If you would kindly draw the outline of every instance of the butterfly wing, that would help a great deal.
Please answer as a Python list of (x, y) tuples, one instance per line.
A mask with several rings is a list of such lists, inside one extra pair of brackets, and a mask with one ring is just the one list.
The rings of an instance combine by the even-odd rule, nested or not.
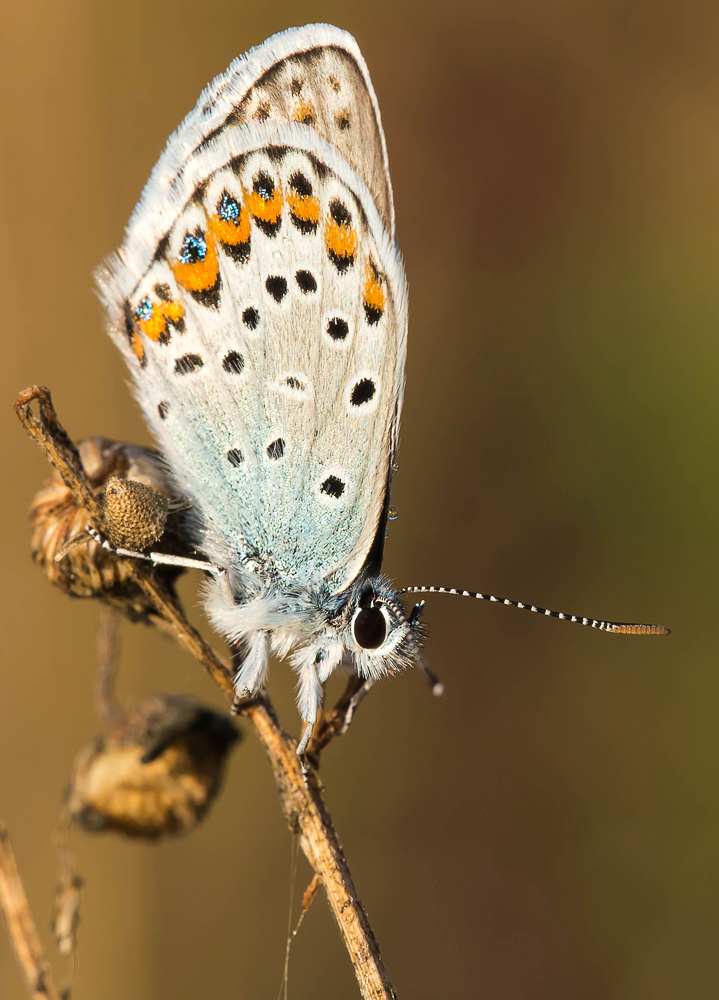
[(111, 332), (126, 355), (147, 420), (183, 491), (189, 496), (202, 523), (199, 545), (220, 565), (253, 566), (278, 582), (326, 580), (334, 591), (347, 587), (364, 566), (382, 516), (396, 444), (403, 385), (407, 316), (406, 287), (401, 260), (367, 184), (349, 162), (313, 128), (267, 122), (222, 129), (194, 150), (177, 174), (161, 208), (162, 225), (152, 213), (155, 195), (144, 200), (133, 218), (125, 247), (98, 278), (111, 318)]
[(130, 252), (157, 243), (175, 221), (170, 209), (176, 189), (193, 163), (217, 134), (253, 123), (300, 123), (315, 130), (328, 141), (364, 180), (392, 241), (395, 236), (394, 210), (386, 147), (378, 105), (365, 62), (352, 35), (328, 24), (313, 24), (276, 34), (235, 61), (204, 90), (196, 106), (172, 136), (153, 171), (128, 227), (126, 246)]

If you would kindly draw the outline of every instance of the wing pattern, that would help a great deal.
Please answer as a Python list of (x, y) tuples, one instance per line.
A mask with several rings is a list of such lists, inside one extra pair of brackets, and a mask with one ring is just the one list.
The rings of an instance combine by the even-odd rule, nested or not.
[[(379, 205), (350, 161), (309, 124), (255, 119), (211, 132), (176, 171), (162, 210), (162, 227), (148, 212), (156, 197), (157, 176), (133, 218), (125, 247), (98, 277), (111, 317), (111, 332), (127, 357), (146, 418), (181, 488), (193, 501), (200, 525), (198, 545), (220, 565), (246, 564), (280, 583), (324, 580), (336, 591), (348, 586), (363, 567), (380, 521), (396, 445), (406, 343), (407, 301), (403, 268), (391, 234), (391, 192)], [(283, 85), (290, 107), (298, 69), (289, 58), (242, 99), (249, 110)], [(300, 93), (309, 104), (316, 90), (307, 74)], [(325, 75), (335, 53), (316, 57)], [(375, 141), (376, 161), (382, 164), (383, 144)]]

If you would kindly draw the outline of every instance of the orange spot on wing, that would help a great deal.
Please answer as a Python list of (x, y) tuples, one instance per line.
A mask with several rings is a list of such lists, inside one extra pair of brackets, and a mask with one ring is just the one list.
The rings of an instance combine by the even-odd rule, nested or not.
[(184, 316), (184, 308), (182, 304), (179, 300), (173, 300), (162, 304), (162, 310), (164, 315), (170, 323), (177, 324)]
[(160, 310), (155, 306), (151, 317), (147, 320), (139, 320), (137, 321), (141, 331), (151, 340), (156, 342), (162, 339), (166, 334), (167, 324)]
[(316, 123), (316, 114), (313, 105), (305, 99), (301, 99), (297, 104), (292, 113), (293, 120), (309, 126), (314, 126)]
[(383, 285), (382, 279), (376, 268), (372, 263), (368, 263), (366, 267), (365, 280), (363, 288), (363, 304), (368, 314), (376, 315), (378, 319), (384, 311), (386, 306), (386, 294)]
[(176, 279), (181, 286), (190, 292), (201, 292), (215, 287), (219, 273), (219, 267), (216, 243), (212, 235), (208, 232), (206, 236), (206, 252), (203, 260), (190, 263), (177, 262), (171, 265)]
[(174, 300), (167, 302), (153, 303), (152, 315), (147, 320), (137, 319), (141, 332), (154, 342), (158, 342), (169, 339), (168, 332), (168, 323), (176, 324), (184, 317), (184, 308), (178, 300)]
[(145, 351), (139, 335), (137, 331), (133, 331), (130, 341), (131, 348), (140, 362), (144, 362), (145, 356)]
[(282, 213), (283, 201), (281, 188), (277, 185), (272, 195), (268, 200), (264, 199), (261, 194), (253, 190), (249, 191), (245, 196), (245, 204), (253, 218), (259, 221), (275, 225), (279, 220)]
[(345, 260), (355, 257), (357, 246), (357, 232), (345, 223), (339, 224), (328, 214), (325, 229), (325, 244), (328, 251), (338, 258)]
[(249, 212), (243, 204), (237, 223), (222, 218), (216, 214), (211, 217), (209, 223), (211, 229), (220, 242), (227, 245), (234, 246), (247, 243), (250, 239), (251, 228)]
[(287, 198), (288, 203), (291, 213), (298, 219), (302, 221), (315, 224), (319, 221), (320, 211), (320, 207), (318, 199), (313, 196), (303, 196), (290, 188)]
[(157, 283), (154, 287), (155, 300), (148, 293), (135, 303), (134, 309), (128, 309), (128, 334), (132, 349), (140, 360), (144, 361), (144, 346), (141, 334), (156, 343), (166, 344), (170, 342), (170, 323), (180, 332), (184, 331), (184, 307), (180, 301), (172, 298), (169, 285)]

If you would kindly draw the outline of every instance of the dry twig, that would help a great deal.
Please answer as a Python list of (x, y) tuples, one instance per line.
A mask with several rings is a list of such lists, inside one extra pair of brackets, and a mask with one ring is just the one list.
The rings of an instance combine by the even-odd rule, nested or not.
[(102, 605), (100, 609), (97, 643), (98, 655), (98, 667), (95, 682), (95, 700), (96, 712), (106, 725), (110, 725), (117, 717), (121, 710), (115, 698), (115, 683), (119, 653), (119, 615), (113, 607)]
[[(362, 997), (366, 1000), (389, 1000), (396, 996), (385, 969), (378, 945), (363, 906), (358, 897), (343, 850), (324, 802), (324, 789), (315, 769), (311, 770), (305, 782), (295, 748), (296, 742), (284, 732), (268, 699), (263, 697), (241, 705), (239, 711), (250, 723), (270, 759), (284, 814), (291, 830), (298, 832), (302, 849), (317, 876), (322, 880), (330, 906), (339, 926), (352, 962)], [(15, 404), (16, 411), (27, 432), (39, 445), (71, 491), (77, 503), (85, 508), (98, 531), (106, 535), (103, 511), (84, 474), (77, 450), (57, 418), (48, 388), (32, 387), (22, 392)], [(231, 704), (235, 696), (230, 665), (220, 658), (189, 623), (179, 602), (159, 581), (153, 569), (137, 561), (129, 560), (131, 576), (153, 602), (164, 627), (208, 672)], [(320, 752), (340, 729), (343, 707), (354, 692), (352, 683), (341, 701), (322, 723), (318, 738), (311, 747), (312, 759), (317, 763)], [(39, 405), (39, 417), (31, 411), (34, 401)]]
[(40, 1000), (60, 1000), (60, 995), (53, 981), (50, 965), (47, 959), (37, 930), (17, 867), (8, 832), (4, 824), (0, 824), (0, 903), (4, 913), (13, 947), (22, 969), (31, 996)]

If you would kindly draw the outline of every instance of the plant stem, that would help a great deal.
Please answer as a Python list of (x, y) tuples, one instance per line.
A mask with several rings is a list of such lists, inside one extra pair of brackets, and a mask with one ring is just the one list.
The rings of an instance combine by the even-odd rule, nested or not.
[[(239, 705), (239, 711), (251, 725), (269, 757), (285, 817), (291, 830), (299, 833), (301, 847), (310, 864), (323, 883), (330, 906), (340, 928), (364, 1000), (391, 1000), (397, 996), (387, 975), (375, 936), (354, 885), (348, 863), (324, 801), (324, 789), (314, 767), (304, 776), (295, 749), (296, 743), (281, 727), (270, 701), (264, 697)], [(15, 406), (18, 416), (29, 435), (39, 444), (51, 463), (60, 473), (79, 506), (84, 507), (99, 532), (104, 533), (105, 525), (101, 507), (91, 489), (80, 461), (79, 453), (57, 418), (49, 390), (44, 387), (30, 387), (19, 396)], [(188, 621), (178, 599), (158, 580), (153, 568), (134, 560), (128, 560), (132, 577), (152, 601), (165, 632), (172, 635), (207, 671), (231, 704), (234, 700), (233, 672), (228, 662), (218, 656)], [(350, 698), (355, 686), (350, 682), (348, 691), (320, 725), (321, 739), (309, 756), (316, 763), (320, 752), (338, 730), (343, 704)], [(39, 418), (31, 411), (34, 401), (39, 405)]]

